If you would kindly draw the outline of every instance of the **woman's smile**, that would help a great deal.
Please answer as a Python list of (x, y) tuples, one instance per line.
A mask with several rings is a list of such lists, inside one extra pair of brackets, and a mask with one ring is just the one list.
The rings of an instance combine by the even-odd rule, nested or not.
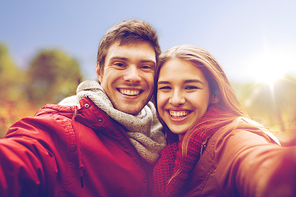
[(190, 112), (188, 111), (179, 111), (169, 110), (169, 114), (170, 114), (172, 118), (183, 118), (187, 116)]
[(205, 113), (210, 103), (210, 87), (201, 69), (197, 67), (190, 62), (181, 60), (177, 58), (175, 58), (168, 61), (161, 67), (157, 85), (157, 104), (159, 115), (173, 133), (181, 135), (184, 135), (188, 129), (192, 127)]

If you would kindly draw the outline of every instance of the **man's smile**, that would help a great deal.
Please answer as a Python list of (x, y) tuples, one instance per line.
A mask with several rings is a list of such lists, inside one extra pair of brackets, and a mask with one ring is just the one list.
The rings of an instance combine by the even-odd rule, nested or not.
[(141, 90), (135, 89), (118, 89), (120, 93), (125, 94), (123, 95), (134, 96), (139, 95), (141, 92)]

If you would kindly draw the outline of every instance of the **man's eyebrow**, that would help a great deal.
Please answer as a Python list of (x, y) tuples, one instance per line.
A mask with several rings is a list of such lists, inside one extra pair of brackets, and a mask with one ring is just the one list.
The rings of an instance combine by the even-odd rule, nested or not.
[[(128, 61), (128, 58), (123, 57), (119, 56), (115, 56), (110, 58), (112, 60), (119, 60)], [(141, 63), (151, 63), (156, 64), (156, 61), (147, 59), (140, 60)]]
[(124, 60), (125, 61), (129, 59), (127, 58), (118, 56), (115, 56), (110, 58), (112, 60)]
[(157, 63), (153, 60), (146, 59), (148, 60), (142, 60), (140, 61), (145, 63), (146, 62), (151, 62), (155, 64)]

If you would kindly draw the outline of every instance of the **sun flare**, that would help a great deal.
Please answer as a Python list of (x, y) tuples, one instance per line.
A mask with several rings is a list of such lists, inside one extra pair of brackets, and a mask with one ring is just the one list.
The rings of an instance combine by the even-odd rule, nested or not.
[(257, 80), (258, 83), (266, 83), (270, 85), (272, 87), (275, 82), (279, 79), (283, 78), (286, 75), (292, 70), (295, 70), (296, 62), (296, 57), (290, 52), (292, 51), (287, 49), (285, 50), (276, 48), (270, 49), (272, 48), (265, 48), (265, 50), (260, 52), (253, 53), (249, 58), (247, 62), (248, 70), (252, 73), (253, 77)]
[(273, 88), (273, 87), (276, 81), (277, 81), (282, 78), (283, 78), (283, 74), (279, 71), (276, 70), (276, 69), (272, 69), (268, 71), (265, 71), (265, 73), (261, 75), (261, 76), (258, 80), (257, 82), (260, 83), (265, 83), (269, 85), (272, 90)]

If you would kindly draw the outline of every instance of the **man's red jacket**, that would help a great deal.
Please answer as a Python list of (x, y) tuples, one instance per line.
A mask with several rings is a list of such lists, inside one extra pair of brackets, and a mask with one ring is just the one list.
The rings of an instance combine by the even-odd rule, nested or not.
[(75, 107), (56, 105), (46, 105), (33, 117), (25, 118), (19, 121), (12, 126), (5, 137), (0, 140), (0, 193), (2, 197), (11, 196), (83, 196), (87, 197), (94, 196), (148, 196), (148, 179), (151, 166), (141, 158), (127, 137), (124, 127), (114, 120), (92, 103), (88, 98), (84, 98), (79, 103), (83, 107), (79, 110)]

